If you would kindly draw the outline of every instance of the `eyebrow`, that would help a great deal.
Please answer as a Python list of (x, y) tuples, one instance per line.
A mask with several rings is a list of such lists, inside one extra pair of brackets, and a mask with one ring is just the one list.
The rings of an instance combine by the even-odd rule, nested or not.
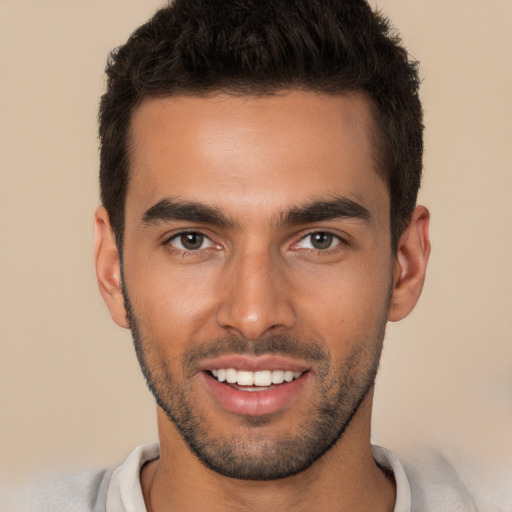
[(368, 209), (356, 202), (346, 197), (336, 196), (331, 196), (330, 200), (321, 200), (313, 201), (303, 206), (292, 208), (276, 219), (275, 224), (279, 226), (287, 226), (311, 223), (337, 219), (357, 219), (369, 223), (372, 217)]
[[(293, 207), (274, 218), (272, 224), (277, 227), (281, 227), (312, 223), (343, 218), (352, 219), (358, 219), (370, 223), (371, 217), (370, 211), (360, 204), (346, 197), (332, 196), (327, 200), (316, 200), (299, 207)], [(177, 201), (166, 197), (151, 207), (143, 214), (142, 223), (146, 225), (152, 225), (168, 221), (183, 221), (194, 222), (216, 226), (230, 228), (237, 224), (215, 207), (192, 201)]]
[(235, 224), (217, 208), (200, 203), (176, 201), (167, 198), (160, 201), (150, 208), (143, 214), (142, 223), (146, 225), (151, 225), (167, 221), (187, 221), (215, 225), (221, 227), (231, 227)]

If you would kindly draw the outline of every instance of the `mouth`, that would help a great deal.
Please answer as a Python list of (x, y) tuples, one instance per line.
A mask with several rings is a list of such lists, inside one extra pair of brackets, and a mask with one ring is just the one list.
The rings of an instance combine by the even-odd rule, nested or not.
[(283, 383), (289, 383), (300, 378), (304, 372), (279, 369), (273, 370), (248, 371), (242, 370), (238, 370), (234, 368), (218, 368), (209, 370), (210, 375), (219, 382), (228, 384), (235, 389), (248, 392), (258, 392), (265, 391)]
[(242, 415), (262, 415), (274, 413), (289, 407), (300, 397), (307, 383), (310, 379), (310, 369), (302, 364), (294, 364), (274, 358), (261, 360), (230, 358), (210, 364), (200, 372), (207, 391), (217, 404), (223, 409), (229, 412)]

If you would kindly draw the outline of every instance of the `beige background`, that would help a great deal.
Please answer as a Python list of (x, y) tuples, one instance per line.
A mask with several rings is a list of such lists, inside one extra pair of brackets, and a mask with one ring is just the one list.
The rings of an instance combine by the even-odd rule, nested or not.
[[(137, 0), (0, 0), (0, 476), (21, 478), (51, 468), (85, 467), (118, 463), (136, 444), (155, 439), (154, 407), (133, 355), (129, 333), (113, 326), (96, 288), (92, 259), (92, 212), (98, 203), (96, 118), (97, 104), (104, 84), (103, 69), (108, 50), (124, 41), (131, 31), (148, 17), (161, 2)], [(421, 61), (426, 130), (425, 179), (420, 201), (431, 208), (433, 253), (424, 294), (415, 312), (406, 320), (389, 328), (377, 391), (373, 435), (375, 441), (401, 453), (414, 446), (435, 448), (445, 454), (474, 487), (498, 500), (505, 482), (512, 481), (512, 139), (511, 127), (512, 41), (512, 2), (508, 0), (373, 0), (397, 25), (412, 55)]]

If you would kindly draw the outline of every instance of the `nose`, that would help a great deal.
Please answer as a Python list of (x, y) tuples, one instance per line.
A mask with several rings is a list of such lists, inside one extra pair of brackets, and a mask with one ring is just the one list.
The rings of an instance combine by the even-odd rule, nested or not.
[(296, 315), (292, 304), (293, 286), (286, 274), (285, 268), (276, 261), (280, 257), (262, 251), (254, 252), (247, 251), (242, 254), (232, 257), (225, 267), (220, 285), (220, 300), (216, 313), (218, 325), (225, 329), (236, 331), (247, 339), (256, 340), (271, 331), (277, 332), (282, 329), (290, 329), (296, 321)]

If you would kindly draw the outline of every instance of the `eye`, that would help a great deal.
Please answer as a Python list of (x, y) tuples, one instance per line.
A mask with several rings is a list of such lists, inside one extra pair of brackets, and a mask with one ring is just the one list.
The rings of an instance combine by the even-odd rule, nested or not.
[(183, 232), (173, 236), (167, 243), (173, 247), (180, 250), (185, 251), (195, 251), (212, 247), (214, 246), (214, 243), (207, 237), (203, 234), (199, 232)]
[(330, 249), (340, 244), (341, 242), (340, 238), (333, 234), (328, 232), (315, 232), (309, 234), (301, 239), (299, 243), (295, 247), (306, 249), (325, 250)]

